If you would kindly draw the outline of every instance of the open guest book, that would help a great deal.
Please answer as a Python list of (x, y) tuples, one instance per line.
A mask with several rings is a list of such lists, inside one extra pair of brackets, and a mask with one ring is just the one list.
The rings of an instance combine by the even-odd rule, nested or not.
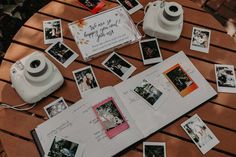
[(51, 148), (52, 141), (57, 137), (73, 140), (81, 146), (80, 152), (76, 152), (75, 156), (92, 157), (106, 157), (113, 156), (129, 146), (157, 131), (163, 127), (211, 98), (217, 94), (214, 90), (183, 52), (179, 53), (152, 67), (112, 87), (106, 87), (85, 97), (61, 113), (38, 126), (32, 133), (41, 151), (46, 157)]

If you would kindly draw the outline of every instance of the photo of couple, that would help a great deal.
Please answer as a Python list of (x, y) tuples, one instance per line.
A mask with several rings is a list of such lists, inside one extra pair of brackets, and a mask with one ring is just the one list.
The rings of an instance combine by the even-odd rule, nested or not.
[(148, 102), (149, 104), (153, 106), (155, 104), (162, 94), (163, 93), (159, 90), (146, 80), (143, 80), (141, 84), (142, 85), (137, 86), (134, 90), (134, 92), (140, 96)]
[(105, 64), (109, 69), (120, 77), (121, 77), (128, 71), (131, 66), (131, 65), (126, 62), (121, 58), (118, 55), (114, 54)]
[(96, 108), (97, 111), (100, 119), (102, 122), (106, 130), (108, 131), (123, 123), (124, 122), (123, 118), (114, 104), (112, 100), (110, 101), (109, 101), (102, 105)]
[(96, 80), (91, 69), (89, 68), (82, 70), (74, 73), (76, 78), (76, 81), (81, 92), (84, 92), (90, 89), (92, 89), (98, 87), (97, 81)]
[(51, 39), (60, 38), (61, 36), (61, 25), (60, 20), (51, 20), (53, 21), (49, 21), (45, 22), (45, 33), (46, 39)]

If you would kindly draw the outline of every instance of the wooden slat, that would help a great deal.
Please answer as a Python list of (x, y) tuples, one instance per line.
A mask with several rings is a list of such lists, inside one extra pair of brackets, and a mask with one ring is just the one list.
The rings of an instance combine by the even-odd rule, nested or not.
[[(206, 103), (199, 108), (198, 108), (190, 113), (189, 116), (191, 116), (196, 113), (203, 119), (209, 122), (220, 125), (220, 126), (228, 128), (234, 130), (236, 134), (236, 124), (235, 122), (236, 110), (231, 110), (233, 109), (226, 108), (222, 106), (214, 104), (210, 102), (209, 102), (207, 103)], [(215, 114), (209, 114), (209, 112), (213, 113)], [(218, 118), (220, 117), (225, 117), (223, 118)], [(236, 145), (235, 146), (236, 148)], [(236, 149), (235, 150), (236, 152)]]
[[(15, 41), (18, 41), (25, 44), (32, 45), (39, 48), (40, 49), (46, 49), (47, 47), (43, 42), (43, 34), (42, 32), (31, 28), (25, 27), (23, 26), (17, 33), (14, 38)], [(136, 60), (131, 59), (124, 57), (133, 64), (139, 67), (134, 73), (135, 74), (142, 71), (143, 70), (147, 68), (142, 66), (140, 66), (144, 64)], [(90, 64), (100, 66), (98, 67), (104, 68), (101, 64), (105, 59), (108, 55), (109, 54), (107, 54), (89, 62)], [(64, 38), (64, 42), (76, 52), (79, 54), (80, 54), (77, 46), (75, 42), (71, 40), (65, 39)], [(29, 39), (35, 35), (37, 35), (37, 39), (39, 40), (31, 40)], [(83, 62), (81, 55), (76, 59)], [(129, 54), (126, 55), (130, 55), (130, 52)], [(9, 53), (9, 51), (6, 52)], [(135, 51), (131, 52), (134, 53), (134, 52)], [(70, 66), (72, 66), (71, 64)]]
[[(236, 60), (236, 56), (232, 52), (228, 50), (222, 49), (212, 46), (210, 48), (210, 52), (209, 54), (201, 53), (194, 51), (190, 50), (190, 42), (188, 39), (180, 38), (174, 45), (173, 42), (165, 42), (160, 40), (159, 42), (161, 48), (165, 48), (170, 49), (174, 51), (178, 51), (182, 50), (189, 55), (195, 57), (202, 58), (206, 60), (208, 60), (212, 62), (224, 64), (232, 64), (236, 66), (236, 63), (233, 61)], [(31, 23), (30, 19), (26, 24), (33, 27), (42, 27), (37, 22), (35, 26), (35, 21), (32, 21)], [(219, 41), (220, 34), (216, 35), (211, 38), (220, 45), (223, 45)], [(221, 41), (224, 43), (228, 43), (229, 40), (231, 41), (231, 46), (234, 41), (230, 38), (227, 36)], [(37, 14), (36, 14), (34, 19), (41, 17), (41, 21), (43, 17)], [(65, 26), (65, 32), (68, 32), (68, 28), (69, 27)], [(66, 37), (73, 39), (71, 35), (66, 36), (65, 34)], [(191, 32), (188, 32), (189, 36), (191, 36)], [(137, 44), (137, 46), (137, 51), (139, 48)], [(141, 58), (140, 54), (139, 56), (139, 60)], [(190, 30), (188, 29), (183, 29), (186, 30)], [(224, 57), (221, 56), (224, 55)]]
[[(25, 33), (23, 35), (30, 34), (30, 32), (36, 32), (32, 34), (38, 34), (38, 36), (42, 36), (42, 32), (29, 28), (25, 27), (24, 26), (17, 34), (14, 38), (14, 40), (18, 40), (27, 44), (36, 46), (40, 48), (44, 48), (45, 45), (43, 43), (39, 43), (36, 45), (36, 42), (25, 37), (22, 37), (21, 33)], [(161, 47), (170, 48), (175, 51), (179, 51), (182, 50), (187, 54), (192, 55), (193, 51), (189, 51), (186, 47), (189, 45), (190, 41), (185, 39), (180, 39), (182, 40), (178, 40), (176, 44), (172, 45), (170, 43), (162, 42), (164, 41), (159, 41)], [(208, 79), (215, 81), (214, 70), (213, 64), (205, 63), (207, 62), (197, 61), (201, 63), (196, 64), (194, 65), (199, 66), (203, 67), (201, 68), (196, 67), (202, 72), (201, 70), (205, 70), (205, 74), (204, 76)], [(119, 50), (119, 52), (125, 55), (127, 55), (135, 57), (141, 57), (139, 48), (138, 43), (132, 45), (133, 49), (130, 52), (130, 47), (126, 47)], [(104, 55), (94, 60), (90, 61), (90, 63), (97, 66), (102, 67), (101, 62), (105, 59), (107, 55)], [(135, 60), (129, 59), (128, 60), (137, 67), (139, 67), (137, 72), (144, 70), (142, 63), (139, 62)], [(63, 40), (71, 47), (74, 49), (76, 48), (76, 44), (69, 40)], [(195, 53), (203, 58), (202, 56), (207, 56), (205, 57), (207, 60), (210, 55), (202, 53), (196, 52)], [(232, 57), (228, 57), (229, 59), (228, 63), (225, 64), (230, 64), (234, 63), (236, 66), (236, 63), (234, 62), (233, 61)], [(215, 49), (215, 53), (219, 52), (221, 50), (219, 49)], [(163, 57), (165, 58), (165, 53), (163, 53)], [(219, 60), (224, 61), (223, 59), (221, 60), (222, 56)], [(82, 61), (81, 57), (78, 59)], [(208, 69), (204, 68), (208, 66)], [(204, 65), (204, 64), (208, 64), (209, 65)], [(235, 60), (236, 56), (234, 56)], [(139, 56), (134, 56), (137, 55)]]
[[(236, 140), (236, 133), (231, 131), (226, 130), (222, 128), (217, 127), (209, 124), (206, 125), (210, 128), (210, 129), (215, 135), (219, 140), (220, 142), (215, 148), (226, 151), (228, 152), (236, 155), (236, 145), (231, 144)], [(183, 118), (182, 118), (173, 124), (169, 126), (165, 129), (162, 131), (175, 135), (191, 140), (189, 137), (182, 128), (181, 125), (183, 122), (187, 120), (187, 118), (185, 117)], [(204, 120), (205, 117), (198, 113), (199, 116)], [(154, 137), (150, 137), (151, 140)], [(196, 148), (197, 150), (197, 145)]]
[[(211, 35), (210, 44), (216, 46), (231, 50), (235, 52), (236, 50), (236, 45), (234, 40), (232, 40), (232, 37), (227, 34), (223, 32), (215, 31), (217, 30), (213, 30), (209, 29), (211, 30)], [(183, 26), (183, 29), (181, 34), (182, 36), (187, 38), (191, 38), (192, 32), (192, 27), (199, 27), (199, 26), (185, 22)], [(204, 28), (203, 26), (202, 28)]]
[[(84, 6), (82, 6), (77, 2), (79, 1), (73, 0), (55, 0), (53, 1), (59, 2), (70, 5), (81, 8), (81, 9), (85, 9), (86, 11), (86, 9), (82, 7)], [(105, 1), (105, 6), (99, 11), (101, 12), (108, 9), (112, 8), (116, 6), (118, 6), (118, 4), (113, 2), (107, 1)]]
[(120, 156), (123, 157), (143, 157), (143, 154), (142, 153), (137, 151), (132, 150)]
[[(217, 97), (211, 100), (213, 101), (213, 102), (221, 104), (227, 106), (231, 107), (235, 109), (236, 100), (235, 95), (234, 93), (218, 93)], [(216, 84), (211, 83), (211, 85), (215, 90), (217, 89)]]
[[(200, 61), (194, 62), (196, 61), (192, 59), (195, 65), (204, 76), (205, 77), (210, 80), (215, 81), (214, 71), (214, 67), (208, 63), (207, 63)], [(140, 52), (137, 53), (137, 51), (140, 51), (137, 43), (127, 47), (123, 48), (121, 52), (120, 50), (118, 51), (124, 54), (127, 54), (134, 57), (139, 58), (141, 57)], [(160, 45), (162, 44), (162, 42), (165, 47), (170, 47), (176, 51), (180, 50), (179, 46), (172, 45), (172, 46), (168, 44), (164, 45), (166, 44), (164, 42), (160, 41)], [(100, 62), (101, 63), (103, 59), (100, 57), (90, 62), (91, 63), (96, 63), (97, 66), (101, 66)], [(228, 105), (235, 108), (235, 107), (236, 106), (231, 103), (227, 103), (228, 101), (235, 102), (234, 97), (231, 93), (232, 97), (230, 100), (224, 102), (225, 105)], [(209, 56), (215, 56), (212, 54), (206, 54), (194, 52), (196, 54), (202, 57), (203, 56), (207, 56), (204, 58), (208, 59)], [(186, 45), (189, 41), (185, 39), (177, 41), (180, 42), (182, 46), (181, 47), (187, 46)], [(166, 54), (171, 54), (166, 51), (162, 50), (163, 57), (166, 58)], [(229, 59), (233, 58), (233, 52), (228, 54), (232, 54), (232, 57), (227, 57), (227, 55), (223, 58), (229, 58)], [(187, 51), (184, 52), (191, 55), (191, 52)], [(36, 45), (38, 46), (42, 46), (39, 48), (41, 48), (44, 46), (40, 44)], [(29, 32), (34, 30), (28, 28), (26, 29), (29, 29)], [(220, 59), (222, 59), (222, 57), (217, 57)], [(132, 52), (130, 52), (130, 49), (132, 49)], [(218, 98), (214, 100), (219, 100), (219, 98)], [(18, 39), (18, 37), (14, 37), (17, 39)], [(31, 43), (29, 44), (33, 44), (35, 43)], [(167, 55), (168, 57), (171, 55)], [(21, 37), (19, 40), (22, 39)], [(27, 30), (24, 31), (27, 32)], [(199, 62), (201, 63), (196, 63)], [(209, 68), (204, 68), (207, 67)], [(26, 42), (28, 42), (27, 40)], [(74, 46), (76, 46), (75, 44)], [(221, 62), (223, 62), (222, 60)], [(22, 30), (23, 32), (23, 29)]]
[[(168, 157), (186, 157), (184, 156), (198, 157), (203, 156), (201, 152), (200, 152), (195, 144), (184, 141), (168, 135), (166, 135), (162, 133), (157, 133), (159, 134), (155, 134), (149, 138), (144, 141), (151, 142), (166, 142), (167, 154)], [(215, 150), (211, 150), (205, 155), (208, 157), (229, 157), (228, 155), (214, 151)], [(143, 145), (141, 143), (138, 147), (139, 149), (143, 149)]]
[[(236, 45), (235, 43), (230, 36), (225, 33), (220, 32), (213, 30), (211, 30), (211, 44), (215, 46), (223, 47), (230, 50), (236, 51)], [(35, 14), (23, 25), (43, 30), (42, 26), (42, 22), (46, 20), (50, 20), (54, 19), (53, 17), (37, 13)], [(198, 26), (188, 23), (185, 22), (183, 27), (182, 36), (187, 38), (191, 38), (192, 32), (192, 27), (198, 27)], [(63, 36), (68, 38), (73, 39), (73, 38), (68, 28), (68, 24), (69, 22), (62, 20)], [(140, 19), (138, 21), (134, 21), (137, 23)]]
[(16, 134), (29, 139), (32, 139), (32, 137), (30, 133), (30, 131), (34, 129), (40, 124), (44, 121), (43, 120), (26, 114), (12, 110), (8, 109), (5, 109), (0, 112), (0, 129)]
[[(55, 2), (53, 1), (43, 8), (39, 10), (39, 12), (44, 13), (55, 16), (60, 17), (63, 19), (67, 19), (73, 21), (86, 17), (92, 14), (87, 11), (78, 9), (78, 8), (73, 7), (64, 5), (61, 3)], [(220, 25), (220, 23), (215, 19), (210, 14), (195, 10), (188, 8), (183, 8), (184, 10), (184, 19), (185, 21), (197, 24), (208, 27), (225, 32), (224, 27)], [(142, 19), (143, 15), (143, 12), (137, 12), (131, 15), (134, 18), (138, 17)], [(200, 17), (206, 17), (204, 18), (198, 18)], [(52, 9), (56, 7), (57, 9)], [(66, 10), (71, 10), (69, 11), (64, 11)], [(70, 16), (72, 15), (77, 15), (75, 16)], [(63, 11), (63, 15), (62, 13)]]
[(0, 138), (4, 147), (4, 149), (7, 155), (7, 157), (40, 157), (39, 153), (38, 153), (37, 149), (33, 143), (28, 141), (26, 141), (16, 137), (10, 135), (2, 132), (0, 132)]

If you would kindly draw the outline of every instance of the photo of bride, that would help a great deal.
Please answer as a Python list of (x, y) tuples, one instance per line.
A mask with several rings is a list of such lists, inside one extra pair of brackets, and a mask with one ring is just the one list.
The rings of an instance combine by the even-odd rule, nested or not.
[(73, 71), (74, 77), (76, 81), (77, 86), (81, 94), (90, 90), (93, 89), (99, 88), (99, 85), (98, 84), (95, 76), (91, 66), (89, 66), (75, 71)]

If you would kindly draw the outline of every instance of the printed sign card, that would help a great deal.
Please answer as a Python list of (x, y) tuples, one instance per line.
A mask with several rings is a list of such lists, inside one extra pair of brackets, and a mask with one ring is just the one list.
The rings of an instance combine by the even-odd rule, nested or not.
[(122, 6), (117, 7), (89, 17), (84, 19), (79, 20), (69, 24), (70, 30), (80, 50), (84, 60), (90, 60), (91, 58), (96, 56), (102, 52), (107, 52), (112, 50), (116, 47), (120, 47), (134, 42), (141, 38), (141, 36), (131, 19)]

